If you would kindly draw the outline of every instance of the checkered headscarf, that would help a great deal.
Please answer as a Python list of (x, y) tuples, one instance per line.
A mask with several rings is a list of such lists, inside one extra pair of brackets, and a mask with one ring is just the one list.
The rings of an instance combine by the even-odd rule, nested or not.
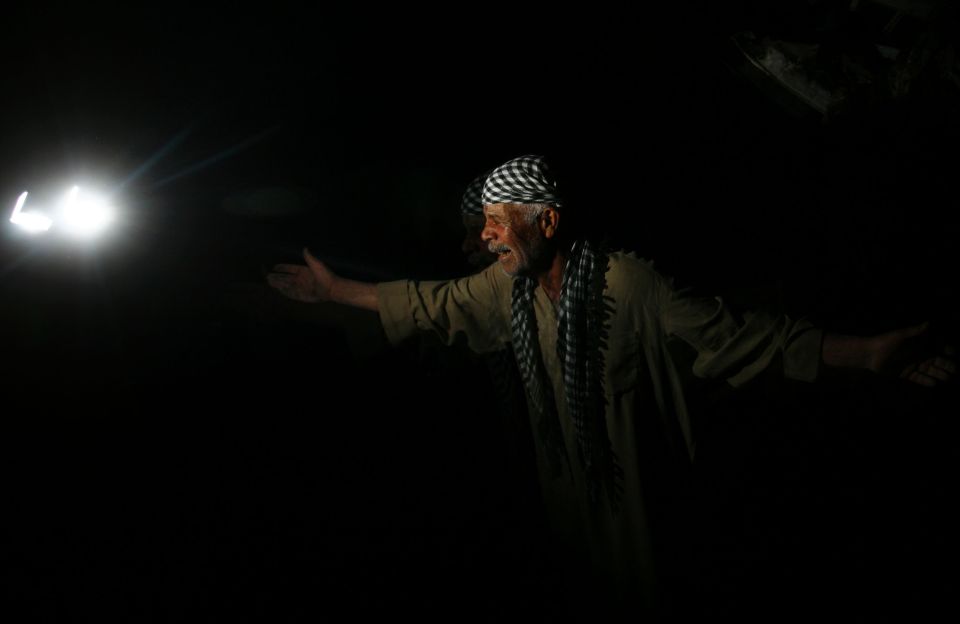
[(548, 164), (543, 156), (529, 155), (513, 159), (493, 170), (489, 175), (483, 187), (482, 196), (483, 205), (502, 203), (526, 204), (545, 203), (559, 207), (563, 204), (556, 182)]
[(489, 170), (485, 173), (480, 175), (473, 179), (464, 192), (461, 203), (461, 213), (465, 215), (483, 215), (483, 206), (482, 195), (484, 185), (491, 171)]

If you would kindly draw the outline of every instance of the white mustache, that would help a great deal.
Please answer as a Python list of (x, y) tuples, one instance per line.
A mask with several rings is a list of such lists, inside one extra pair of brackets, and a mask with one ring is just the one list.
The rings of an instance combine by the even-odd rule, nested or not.
[(508, 246), (504, 244), (499, 244), (491, 243), (488, 245), (488, 249), (491, 253), (498, 254), (512, 250)]

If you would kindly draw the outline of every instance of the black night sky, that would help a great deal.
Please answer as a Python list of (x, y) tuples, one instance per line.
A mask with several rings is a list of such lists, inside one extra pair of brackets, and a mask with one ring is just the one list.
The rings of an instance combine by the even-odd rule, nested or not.
[[(881, 37), (889, 48), (936, 40), (930, 59), (952, 58), (956, 21), (931, 22), (883, 4), (796, 0), (774, 9), (743, 0), (587, 14), (497, 7), (338, 10), (147, 5), (139, 8), (43, 7), (8, 15), (3, 29), (0, 205), (9, 212), (20, 194), (95, 182), (113, 193), (120, 211), (115, 230), (95, 243), (23, 235), (4, 217), (0, 234), (0, 389), (4, 394), (0, 455), (2, 602), (20, 621), (312, 621), (367, 616), (456, 621), (560, 618), (546, 558), (536, 548), (537, 521), (509, 495), (534, 477), (507, 469), (485, 371), (468, 355), (417, 344), (388, 348), (374, 314), (287, 302), (264, 286), (264, 270), (309, 248), (347, 276), (371, 280), (454, 277), (469, 272), (461, 254), (460, 194), (474, 176), (519, 154), (551, 154), (590, 231), (654, 261), (660, 270), (741, 305), (770, 305), (840, 333), (870, 334), (930, 320), (934, 337), (958, 345), (955, 192), (959, 76), (928, 64), (899, 98), (885, 97), (879, 73), (836, 114), (821, 115), (749, 75), (730, 37), (746, 30), (784, 41), (814, 41), (843, 61)], [(836, 373), (811, 386), (767, 377), (735, 394), (703, 388), (698, 460), (688, 501), (682, 613), (697, 621), (732, 615), (750, 621), (793, 621), (827, 613), (848, 621), (927, 616), (951, 604), (958, 550), (953, 509), (958, 403), (956, 385), (929, 390), (874, 376)], [(849, 64), (823, 62), (822, 76), (850, 76)]]

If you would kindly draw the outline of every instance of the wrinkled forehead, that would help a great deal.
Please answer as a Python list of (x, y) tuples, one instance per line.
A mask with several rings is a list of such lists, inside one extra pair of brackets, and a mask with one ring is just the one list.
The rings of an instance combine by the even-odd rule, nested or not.
[(485, 204), (483, 207), (483, 213), (486, 218), (493, 218), (498, 217), (505, 218), (512, 212), (517, 209), (517, 205), (508, 203), (496, 203), (492, 204)]

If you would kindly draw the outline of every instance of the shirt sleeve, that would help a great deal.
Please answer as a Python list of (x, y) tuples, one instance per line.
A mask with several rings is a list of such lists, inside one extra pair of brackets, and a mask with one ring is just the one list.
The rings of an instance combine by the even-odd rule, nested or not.
[(778, 315), (762, 310), (751, 311), (740, 315), (731, 310), (720, 297), (699, 297), (682, 290), (674, 290), (669, 280), (659, 279), (658, 298), (660, 323), (668, 336), (676, 336), (691, 346), (697, 354), (693, 367), (694, 375), (705, 378), (722, 378), (735, 387), (739, 387), (772, 365), (781, 365), (784, 376), (791, 379), (812, 382), (817, 378), (821, 356), (822, 331), (803, 319), (795, 320), (786, 315)]
[(476, 352), (488, 352), (501, 349), (510, 341), (509, 322), (509, 280), (497, 267), (493, 266), (473, 276), (449, 281), (416, 281), (404, 280), (377, 284), (380, 320), (391, 344), (397, 344), (420, 331), (433, 332), (446, 344), (464, 343)]

